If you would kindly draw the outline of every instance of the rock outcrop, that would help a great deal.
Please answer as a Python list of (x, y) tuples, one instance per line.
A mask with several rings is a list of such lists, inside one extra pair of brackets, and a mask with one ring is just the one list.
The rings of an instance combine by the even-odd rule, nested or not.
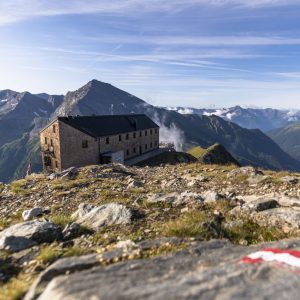
[(134, 260), (105, 267), (100, 265), (95, 255), (83, 257), (76, 260), (71, 258), (59, 261), (54, 265), (49, 267), (33, 286), (25, 299), (32, 300), (39, 296), (38, 300), (55, 299), (59, 300), (66, 299), (190, 299), (265, 299), (297, 299), (300, 291), (299, 284), (299, 276), (292, 266), (285, 265), (279, 266), (275, 263), (264, 262), (255, 264), (244, 263), (240, 261), (247, 255), (267, 247), (300, 250), (300, 240), (285, 241), (251, 247), (235, 246), (224, 240), (213, 240), (208, 242), (193, 242), (184, 250), (180, 251), (173, 255), (166, 255), (151, 259)]
[(201, 148), (200, 146), (190, 149), (188, 153), (192, 155), (201, 162), (207, 164), (213, 164), (228, 165), (232, 164), (238, 166), (240, 165), (237, 161), (222, 145), (218, 144), (214, 144), (206, 149)]
[(6, 229), (0, 232), (0, 250), (6, 250), (12, 252), (16, 252), (33, 246), (39, 243), (52, 242), (56, 240), (61, 238), (61, 231), (60, 227), (51, 222), (45, 221), (30, 221), (26, 222), (13, 225)]
[[(20, 299), (27, 292), (26, 299), (157, 299), (241, 299), (297, 299), (299, 291), (298, 266), (277, 265), (271, 262), (264, 262), (253, 265), (241, 261), (245, 256), (268, 247), (283, 249), (300, 250), (300, 174), (262, 170), (251, 167), (237, 167), (233, 165), (207, 165), (199, 163), (151, 167), (127, 167), (117, 164), (90, 166), (78, 169), (75, 176), (50, 178), (45, 174), (34, 174), (11, 184), (1, 185), (0, 193), (0, 299), (12, 300), (11, 294), (17, 292)], [(36, 208), (47, 209), (50, 222), (39, 217), (39, 211), (29, 217), (40, 219), (23, 222), (22, 212), (27, 211), (26, 216)], [(30, 287), (33, 276), (37, 278), (34, 284)]]
[(134, 211), (121, 204), (113, 203), (103, 205), (99, 206), (92, 207), (94, 206), (81, 206), (77, 212), (73, 216), (78, 215), (77, 223), (87, 227), (94, 230), (98, 230), (103, 227), (113, 225), (127, 224), (131, 223), (131, 222), (134, 217)]

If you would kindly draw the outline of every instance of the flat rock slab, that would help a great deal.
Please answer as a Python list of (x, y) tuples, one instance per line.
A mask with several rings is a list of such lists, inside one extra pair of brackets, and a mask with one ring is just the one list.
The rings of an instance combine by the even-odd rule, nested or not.
[(288, 232), (300, 229), (300, 209), (296, 207), (292, 208), (285, 207), (285, 208), (281, 207), (280, 208), (276, 208), (267, 210), (252, 215), (253, 218), (259, 225), (264, 226), (270, 226), (283, 229), (286, 232)]
[(175, 207), (178, 206), (195, 202), (202, 202), (203, 200), (202, 196), (200, 194), (186, 191), (181, 193), (177, 192), (169, 193), (161, 193), (153, 194), (149, 195), (147, 201), (150, 203), (155, 203), (164, 202), (169, 204)]
[[(300, 249), (300, 240), (273, 243), (252, 247), (234, 246), (228, 242), (215, 240), (208, 242), (196, 242), (185, 250), (153, 259), (134, 260), (105, 267), (97, 266), (90, 269), (56, 277), (49, 282), (39, 296), (38, 300), (54, 299), (58, 300), (107, 299), (226, 299), (299, 299), (300, 287), (299, 283), (300, 277), (292, 267), (284, 266), (279, 267), (272, 263), (248, 264), (239, 262), (243, 257), (267, 247), (287, 249)], [(34, 298), (24, 298), (28, 300)]]
[(127, 207), (121, 204), (113, 203), (103, 205), (94, 207), (90, 206), (84, 210), (84, 209), (79, 207), (80, 212), (75, 212), (74, 216), (78, 215), (79, 216), (76, 222), (81, 225), (85, 226), (94, 230), (98, 230), (105, 226), (125, 224), (130, 224), (133, 219), (135, 215), (133, 209)]
[(278, 202), (281, 206), (286, 207), (300, 207), (300, 199), (296, 197), (283, 196), (279, 196), (277, 199)]
[(247, 207), (249, 210), (259, 212), (275, 208), (279, 206), (279, 204), (275, 199), (269, 198), (271, 199), (265, 198), (262, 198), (258, 199), (246, 204), (245, 207)]
[(91, 255), (86, 255), (79, 257), (75, 257), (65, 258), (61, 259), (53, 264), (44, 271), (39, 276), (35, 281), (29, 290), (26, 295), (25, 300), (33, 300), (37, 298), (41, 292), (47, 285), (52, 279), (58, 276), (63, 275), (67, 272), (70, 273), (83, 270), (92, 268), (94, 266), (99, 264), (99, 260), (97, 258), (97, 254), (89, 254)]
[(245, 166), (247, 167), (243, 167), (237, 168), (229, 172), (227, 176), (229, 178), (236, 176), (242, 175), (255, 176), (259, 175), (263, 175), (263, 172), (251, 166)]
[(57, 239), (61, 238), (61, 231), (60, 227), (55, 224), (51, 222), (45, 221), (30, 221), (26, 222), (13, 225), (6, 229), (0, 232), (0, 250), (7, 250), (12, 252), (16, 252), (30, 247), (38, 243), (48, 242), (52, 242)]
[(250, 195), (238, 196), (238, 200), (239, 199), (243, 201), (247, 204), (248, 203), (253, 202), (257, 200), (264, 199), (273, 199), (278, 202), (279, 205), (283, 207), (300, 207), (300, 198), (296, 197), (292, 197), (280, 194), (276, 194), (272, 193), (274, 194), (256, 195)]

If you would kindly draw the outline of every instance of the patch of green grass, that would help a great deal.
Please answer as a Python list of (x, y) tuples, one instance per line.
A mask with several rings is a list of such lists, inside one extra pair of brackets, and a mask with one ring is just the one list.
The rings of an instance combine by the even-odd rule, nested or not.
[(2, 230), (6, 228), (10, 225), (10, 222), (6, 219), (2, 218), (1, 220), (0, 218), (0, 230)]
[(16, 194), (26, 195), (30, 194), (30, 191), (27, 189), (26, 188), (27, 180), (23, 179), (22, 179), (20, 180), (19, 180), (12, 182), (11, 187), (11, 191)]
[(249, 175), (245, 174), (239, 174), (235, 176), (232, 179), (233, 182), (237, 184), (241, 184), (247, 182), (247, 180), (249, 177)]
[(202, 240), (206, 240), (210, 238), (211, 234), (209, 230), (202, 224), (211, 221), (211, 216), (207, 212), (203, 211), (190, 211), (185, 214), (180, 216), (177, 220), (171, 221), (165, 224), (165, 226), (162, 233), (166, 236), (187, 237), (194, 237), (198, 238)]
[(139, 188), (132, 188), (128, 189), (128, 192), (132, 194), (146, 194), (150, 191), (147, 191), (145, 188), (141, 187)]
[(200, 147), (201, 146), (198, 146), (194, 147), (187, 152), (188, 153), (192, 155), (193, 156), (198, 159), (202, 157), (207, 151), (208, 150)]
[(59, 214), (55, 214), (51, 217), (51, 221), (59, 226), (63, 229), (64, 228), (69, 224), (75, 221), (74, 220), (71, 216), (72, 215)]
[(58, 259), (62, 257), (66, 257), (79, 256), (87, 254), (93, 252), (91, 251), (93, 250), (89, 249), (82, 248), (75, 246), (64, 248), (61, 247), (56, 243), (50, 245), (46, 245), (41, 248), (40, 252), (36, 258), (37, 261), (39, 261), (45, 265), (51, 264), (52, 263)]
[(8, 258), (10, 254), (8, 251), (4, 250), (0, 250), (0, 260), (3, 260)]
[(91, 252), (91, 250), (78, 247), (74, 246), (73, 247), (65, 248), (63, 252), (63, 257), (66, 257), (79, 256), (87, 254)]
[(250, 244), (255, 244), (261, 242), (267, 242), (274, 241), (282, 239), (287, 238), (287, 235), (281, 230), (274, 227), (272, 228), (264, 227), (260, 226), (252, 220), (248, 219), (244, 219), (240, 222), (236, 222), (236, 225), (226, 229), (225, 232), (225, 236), (234, 243), (239, 244), (241, 240), (246, 240)]
[(226, 199), (222, 199), (214, 202), (208, 203), (206, 203), (204, 208), (207, 210), (212, 211), (216, 210), (216, 211), (220, 212), (224, 215), (228, 213), (229, 211), (235, 207), (235, 205), (230, 201)]
[(177, 252), (177, 251), (185, 249), (187, 246), (187, 245), (183, 243), (184, 244), (173, 245), (175, 244), (165, 244), (157, 248), (153, 248), (145, 251), (142, 251), (140, 259), (141, 258), (150, 258), (158, 256), (167, 255), (167, 254)]
[(62, 254), (61, 248), (55, 243), (56, 244), (47, 245), (43, 246), (40, 251), (40, 252), (36, 258), (36, 259), (44, 264), (49, 264), (53, 262), (59, 258)]
[(0, 287), (0, 300), (21, 300), (30, 286), (33, 280), (33, 278), (28, 278), (23, 274), (22, 274), (17, 277), (11, 279), (5, 284), (1, 286)]
[(52, 185), (53, 189), (53, 190), (60, 191), (58, 190), (63, 190), (64, 188), (63, 184), (57, 183), (59, 184), (54, 184)]

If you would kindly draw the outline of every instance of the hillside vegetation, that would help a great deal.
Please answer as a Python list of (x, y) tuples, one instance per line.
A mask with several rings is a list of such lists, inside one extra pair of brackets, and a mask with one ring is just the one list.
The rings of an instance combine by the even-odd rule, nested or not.
[(194, 147), (188, 151), (188, 155), (189, 154), (193, 156), (199, 161), (203, 163), (212, 164), (222, 164), (226, 165), (231, 164), (239, 166), (239, 164), (236, 159), (232, 158), (234, 157), (221, 145), (219, 144), (215, 144), (205, 149), (201, 148), (200, 146)]
[[(234, 165), (206, 165), (198, 162), (152, 167), (133, 167), (129, 168), (119, 165), (88, 166), (79, 170), (74, 169), (50, 177), (44, 174), (35, 174), (7, 185), (0, 185), (0, 258), (0, 300), (20, 299), (36, 279), (26, 299), (33, 299), (42, 292), (52, 279), (60, 274), (70, 274), (77, 268), (82, 281), (86, 276), (80, 272), (88, 272), (93, 265), (103, 268), (121, 261), (125, 263), (133, 259), (155, 263), (155, 257), (167, 256), (172, 253), (182, 253), (182, 260), (187, 258), (185, 249), (190, 249), (207, 241), (218, 239), (229, 242), (220, 242), (221, 247), (231, 247), (230, 254), (240, 250), (237, 245), (248, 245), (279, 240), (299, 236), (300, 214), (296, 207), (300, 205), (299, 185), (300, 173), (279, 173), (246, 167), (240, 168)], [(23, 218), (29, 215), (23, 212), (34, 208), (37, 214), (23, 222)], [(43, 270), (50, 273), (49, 277), (38, 277)], [(52, 283), (52, 293), (56, 294), (56, 289)], [(62, 264), (58, 260), (63, 258), (68, 259)], [(56, 267), (56, 272), (51, 272), (51, 266)], [(115, 281), (117, 285), (120, 279), (116, 276)], [(67, 288), (64, 293), (72, 293)], [(72, 294), (63, 294), (66, 298)], [(47, 291), (42, 299), (46, 299)]]

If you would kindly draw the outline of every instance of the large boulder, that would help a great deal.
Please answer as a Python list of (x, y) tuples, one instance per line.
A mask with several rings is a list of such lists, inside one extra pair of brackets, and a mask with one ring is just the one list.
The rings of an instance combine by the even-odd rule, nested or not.
[(245, 196), (241, 197), (243, 202), (243, 204), (234, 208), (229, 213), (234, 216), (239, 215), (246, 217), (251, 219), (260, 225), (263, 226), (279, 228), (285, 232), (300, 232), (300, 200), (297, 198), (289, 198), (291, 197), (277, 195), (272, 197), (271, 195), (261, 196), (252, 195), (250, 196)]
[(135, 215), (133, 209), (127, 207), (121, 204), (115, 203), (110, 203), (104, 205), (92, 207), (93, 206), (87, 206), (81, 205), (78, 210), (73, 216), (78, 216), (77, 221), (75, 221), (79, 224), (94, 230), (98, 230), (105, 226), (125, 224), (130, 224)]
[(62, 172), (57, 173), (53, 173), (48, 176), (49, 179), (52, 180), (57, 178), (66, 179), (73, 179), (77, 176), (78, 172), (78, 169), (75, 167), (71, 167), (67, 169), (62, 171)]
[(240, 246), (235, 246), (226, 241), (213, 240), (208, 242), (197, 242), (190, 244), (186, 250), (181, 250), (175, 254), (165, 255), (152, 259), (131, 260), (108, 266), (97, 266), (95, 257), (86, 257), (83, 262), (75, 265), (72, 259), (65, 259), (56, 263), (56, 269), (60, 270), (53, 273), (53, 265), (46, 270), (42, 282), (40, 277), (30, 290), (25, 299), (30, 300), (36, 299), (43, 300), (54, 299), (58, 300), (67, 299), (79, 300), (84, 299), (221, 299), (225, 300), (238, 299), (298, 299), (300, 291), (299, 276), (294, 267), (287, 265), (279, 267), (277, 262), (264, 262), (252, 264), (248, 263), (246, 259), (250, 255), (266, 248), (272, 248), (300, 250), (300, 240), (292, 240), (248, 247)]
[(218, 193), (219, 192), (209, 190), (207, 191), (206, 191), (202, 194), (202, 198), (203, 198), (205, 202), (214, 202), (218, 200), (225, 199), (225, 196)]
[(227, 177), (230, 178), (242, 175), (249, 176), (255, 176), (264, 175), (262, 171), (255, 168), (251, 166), (247, 166), (243, 167), (237, 168), (231, 171), (227, 174)]
[(274, 227), (282, 229), (286, 233), (300, 230), (300, 210), (298, 207), (288, 208), (279, 207), (274, 209), (265, 210), (259, 213), (254, 214), (252, 217), (259, 225), (263, 226), (267, 226)]
[(28, 221), (43, 215), (44, 214), (44, 210), (42, 208), (38, 207), (34, 207), (34, 208), (27, 210), (23, 211), (22, 216), (22, 217), (24, 221)]
[(81, 203), (81, 205), (80, 203), (76, 212), (72, 214), (72, 218), (75, 219), (79, 219), (86, 215), (88, 213), (95, 208), (95, 205), (83, 203)]
[(6, 229), (0, 232), (0, 250), (7, 250), (12, 252), (16, 252), (30, 247), (36, 244), (41, 243), (48, 242), (52, 242), (61, 238), (62, 237), (61, 228), (55, 224), (51, 222), (45, 221), (30, 221), (26, 222), (13, 225)]

